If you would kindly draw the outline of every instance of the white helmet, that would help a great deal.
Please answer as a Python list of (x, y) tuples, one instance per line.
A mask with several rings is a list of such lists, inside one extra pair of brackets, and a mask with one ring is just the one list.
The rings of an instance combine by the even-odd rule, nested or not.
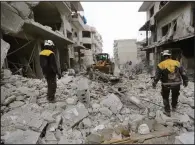
[(44, 46), (54, 46), (54, 45), (53, 41), (49, 40), (45, 40), (44, 42)]
[(162, 53), (163, 56), (171, 56), (171, 54), (169, 50), (164, 50)]

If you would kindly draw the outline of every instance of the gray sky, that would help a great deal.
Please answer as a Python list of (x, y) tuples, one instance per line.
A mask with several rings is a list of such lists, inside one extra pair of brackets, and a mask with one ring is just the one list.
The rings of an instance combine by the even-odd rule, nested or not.
[(113, 43), (115, 39), (144, 39), (144, 32), (141, 36), (138, 31), (141, 26), (146, 22), (146, 13), (140, 12), (138, 12), (139, 7), (141, 6), (142, 2), (81, 2), (82, 5), (84, 9), (84, 14), (87, 20), (87, 24), (91, 26), (94, 26), (97, 30), (102, 36), (103, 40), (103, 51), (109, 53), (112, 57), (113, 55)]

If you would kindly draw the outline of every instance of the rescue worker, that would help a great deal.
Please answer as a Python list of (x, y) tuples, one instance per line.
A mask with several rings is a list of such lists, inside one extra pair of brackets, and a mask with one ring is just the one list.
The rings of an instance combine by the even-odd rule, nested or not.
[(54, 102), (55, 98), (56, 89), (57, 85), (56, 80), (56, 75), (58, 75), (58, 79), (62, 78), (61, 77), (61, 73), (60, 73), (58, 68), (57, 67), (56, 60), (54, 52), (54, 43), (50, 40), (45, 40), (44, 45), (44, 50), (40, 52), (40, 64), (44, 75), (47, 81), (48, 86), (47, 97), (48, 101), (53, 102)]
[(159, 80), (161, 80), (162, 84), (162, 88), (161, 93), (163, 99), (164, 109), (164, 114), (170, 117), (171, 115), (170, 110), (169, 99), (170, 89), (172, 93), (172, 104), (171, 102), (172, 107), (172, 111), (175, 111), (177, 107), (180, 88), (181, 83), (182, 85), (182, 79), (184, 87), (187, 87), (188, 83), (188, 78), (184, 69), (180, 64), (178, 61), (171, 59), (171, 52), (170, 54), (169, 50), (164, 50), (162, 53), (164, 59), (165, 60), (158, 64), (156, 72), (153, 83), (153, 88), (155, 88)]

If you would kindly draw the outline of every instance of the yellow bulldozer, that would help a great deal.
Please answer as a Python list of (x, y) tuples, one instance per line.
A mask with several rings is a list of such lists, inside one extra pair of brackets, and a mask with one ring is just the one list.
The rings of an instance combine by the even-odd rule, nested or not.
[(88, 69), (88, 72), (90, 79), (98, 78), (104, 80), (113, 82), (114, 81), (118, 81), (119, 79), (119, 78), (114, 76), (114, 68), (115, 66), (114, 62), (112, 62), (108, 53), (100, 53), (95, 55), (94, 56), (94, 61), (95, 63), (91, 65)]
[(94, 57), (95, 64), (92, 65), (92, 69), (94, 70), (98, 70), (103, 73), (110, 74), (112, 74), (113, 76), (114, 70), (114, 64), (110, 59), (110, 57), (108, 53), (98, 53), (100, 54), (96, 54)]

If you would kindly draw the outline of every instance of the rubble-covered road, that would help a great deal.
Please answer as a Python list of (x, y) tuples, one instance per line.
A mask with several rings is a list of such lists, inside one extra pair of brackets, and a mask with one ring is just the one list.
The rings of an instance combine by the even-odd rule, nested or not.
[[(95, 81), (91, 81), (87, 78), (83, 76), (76, 76), (76, 77), (65, 75), (57, 82), (56, 103), (48, 103), (46, 98), (47, 90), (46, 82), (42, 80), (25, 78), (17, 75), (11, 75), (7, 69), (6, 72), (3, 79), (4, 83), (1, 87), (1, 138), (4, 143), (9, 144), (16, 143), (27, 144), (58, 144), (71, 144), (94, 143), (99, 143), (121, 139), (133, 136), (138, 136), (138, 138), (144, 135), (162, 131), (172, 133), (169, 137), (164, 137), (155, 140), (139, 139), (139, 143), (175, 143), (175, 136), (179, 136), (180, 134), (194, 132), (194, 83), (190, 82), (187, 88), (182, 87), (179, 99), (178, 113), (172, 111), (172, 117), (166, 117), (162, 112), (163, 108), (159, 107), (163, 106), (160, 91), (160, 82), (155, 90), (151, 88), (151, 78), (146, 74), (137, 75), (134, 80), (121, 79), (121, 82), (111, 86), (112, 84)], [(124, 96), (117, 94), (114, 90), (119, 90)], [(176, 137), (177, 141), (181, 141), (182, 136)], [(150, 101), (159, 105), (159, 106), (146, 101)], [(133, 99), (135, 103), (131, 103)]]

